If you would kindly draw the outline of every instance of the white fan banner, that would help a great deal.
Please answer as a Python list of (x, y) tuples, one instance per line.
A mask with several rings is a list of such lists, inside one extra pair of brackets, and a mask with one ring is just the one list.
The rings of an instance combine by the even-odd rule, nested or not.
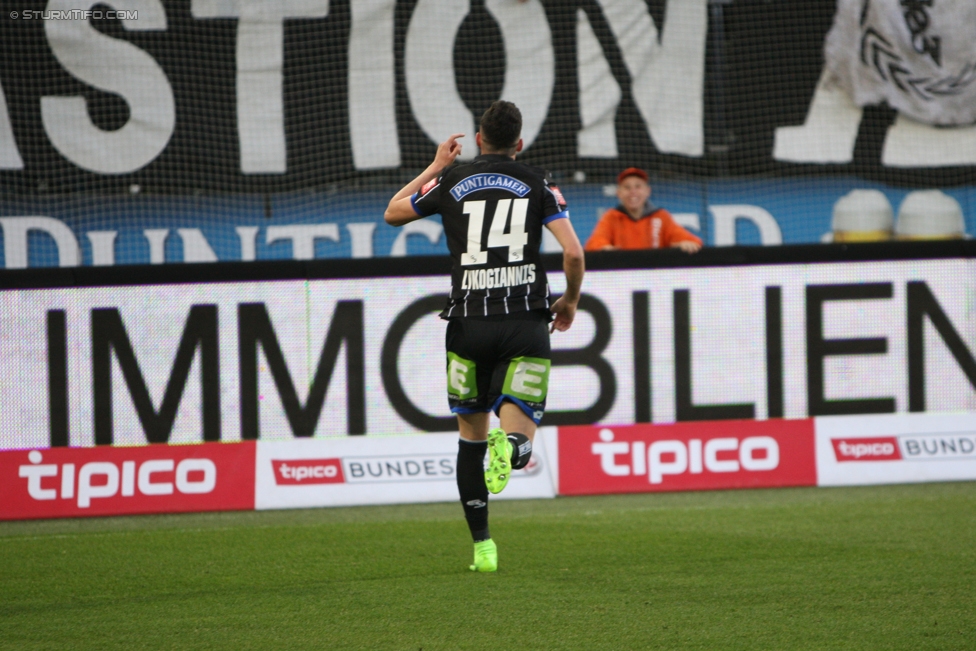
[(876, 105), (885, 102), (903, 114), (920, 122), (940, 126), (961, 126), (976, 123), (976, 3), (970, 0), (838, 0), (834, 22), (825, 42), (825, 59), (830, 81), (844, 89), (858, 106)]

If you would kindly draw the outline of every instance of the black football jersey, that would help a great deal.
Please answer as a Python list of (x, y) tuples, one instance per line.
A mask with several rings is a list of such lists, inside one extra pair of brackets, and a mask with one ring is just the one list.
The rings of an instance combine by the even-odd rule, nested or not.
[(550, 295), (546, 274), (540, 259), (543, 225), (557, 219), (570, 217), (565, 202), (557, 187), (549, 183), (543, 170), (513, 160), (507, 156), (490, 154), (476, 157), (471, 163), (458, 164), (448, 168), (437, 178), (426, 184), (411, 200), (417, 215), (441, 214), (448, 247), (453, 260), (452, 289), (447, 305), (441, 315), (445, 318), (504, 314), (550, 308)]

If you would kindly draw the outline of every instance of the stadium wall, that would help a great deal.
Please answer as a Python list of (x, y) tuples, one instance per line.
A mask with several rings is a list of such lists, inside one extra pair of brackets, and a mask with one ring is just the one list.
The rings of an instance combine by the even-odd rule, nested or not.
[[(1, 371), (10, 380), (0, 385), (0, 473), (6, 518), (451, 499), (452, 435), (376, 436), (455, 430), (444, 399), (445, 380), (430, 361), (441, 359), (444, 322), (435, 317), (443, 304), (447, 258), (430, 258), (4, 271), (0, 276)], [(976, 289), (976, 243), (955, 242), (724, 248), (689, 257), (676, 251), (592, 254), (578, 321), (568, 333), (555, 334), (551, 393), (537, 465), (526, 472), (513, 496), (744, 487), (976, 479), (976, 360), (976, 316), (970, 308)], [(546, 258), (554, 291), (561, 290), (558, 256)], [(298, 460), (304, 477), (280, 465)]]
[[(381, 215), (389, 196), (430, 162), (437, 143), (452, 132), (469, 134), (462, 158), (472, 156), (475, 119), (500, 96), (520, 104), (525, 118), (523, 161), (547, 168), (568, 197), (578, 232), (588, 236), (601, 210), (614, 203), (602, 190), (621, 169), (638, 164), (654, 176), (655, 202), (677, 214), (710, 245), (818, 242), (829, 231), (832, 205), (851, 189), (880, 188), (896, 211), (911, 191), (937, 187), (959, 202), (968, 233), (976, 233), (976, 128), (969, 122), (921, 123), (881, 102), (859, 105), (828, 81), (832, 60), (824, 53), (829, 31), (845, 22), (859, 34), (874, 55), (848, 66), (863, 75), (880, 75), (895, 94), (926, 88), (928, 107), (962, 101), (973, 89), (966, 13), (952, 2), (898, 9), (897, 3), (877, 3), (852, 18), (836, 0), (778, 3), (755, 0), (598, 0), (469, 3), (452, 0), (392, 0), (312, 1), (285, 11), (263, 11), (260, 2), (130, 0), (124, 5), (32, 1), (0, 15), (0, 234), (5, 268), (439, 254), (445, 250), (440, 226), (431, 220), (398, 232), (382, 226)], [(919, 43), (936, 44), (946, 68), (934, 78), (916, 68)], [(901, 50), (877, 21), (885, 14), (912, 35)]]
[[(384, 223), (383, 214), (394, 189), (290, 193), (273, 195), (105, 197), (71, 196), (0, 199), (0, 237), (3, 241), (2, 260), (5, 268), (92, 265), (99, 266), (201, 262), (330, 258), (369, 258), (448, 254), (439, 215), (395, 230)], [(834, 203), (853, 190), (876, 189), (884, 193), (895, 212), (914, 190), (850, 177), (810, 177), (795, 179), (655, 180), (652, 201), (672, 212), (680, 223), (703, 239), (707, 246), (798, 244), (830, 241)], [(603, 213), (617, 204), (614, 186), (571, 184), (561, 186), (579, 237), (585, 241)], [(961, 207), (965, 232), (976, 233), (976, 185), (944, 189)], [(559, 250), (553, 237), (544, 241), (545, 250)]]

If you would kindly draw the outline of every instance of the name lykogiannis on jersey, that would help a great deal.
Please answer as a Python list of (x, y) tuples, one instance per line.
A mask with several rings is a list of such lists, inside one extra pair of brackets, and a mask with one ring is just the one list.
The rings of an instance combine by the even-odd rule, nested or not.
[(463, 274), (461, 290), (477, 290), (509, 287), (534, 283), (536, 278), (535, 264), (526, 264), (513, 267), (502, 267), (474, 270), (465, 270)]

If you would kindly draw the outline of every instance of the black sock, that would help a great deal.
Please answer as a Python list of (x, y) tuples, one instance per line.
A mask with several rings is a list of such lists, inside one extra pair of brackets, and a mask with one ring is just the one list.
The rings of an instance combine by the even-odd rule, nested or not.
[(508, 433), (507, 436), (513, 448), (513, 453), (511, 459), (513, 469), (518, 469), (523, 468), (528, 464), (531, 457), (532, 449), (532, 443), (524, 434), (517, 433)]
[(488, 493), (484, 476), (484, 461), (487, 450), (487, 442), (474, 442), (460, 439), (456, 469), (456, 477), (461, 504), (474, 542), (490, 539), (488, 523)]

